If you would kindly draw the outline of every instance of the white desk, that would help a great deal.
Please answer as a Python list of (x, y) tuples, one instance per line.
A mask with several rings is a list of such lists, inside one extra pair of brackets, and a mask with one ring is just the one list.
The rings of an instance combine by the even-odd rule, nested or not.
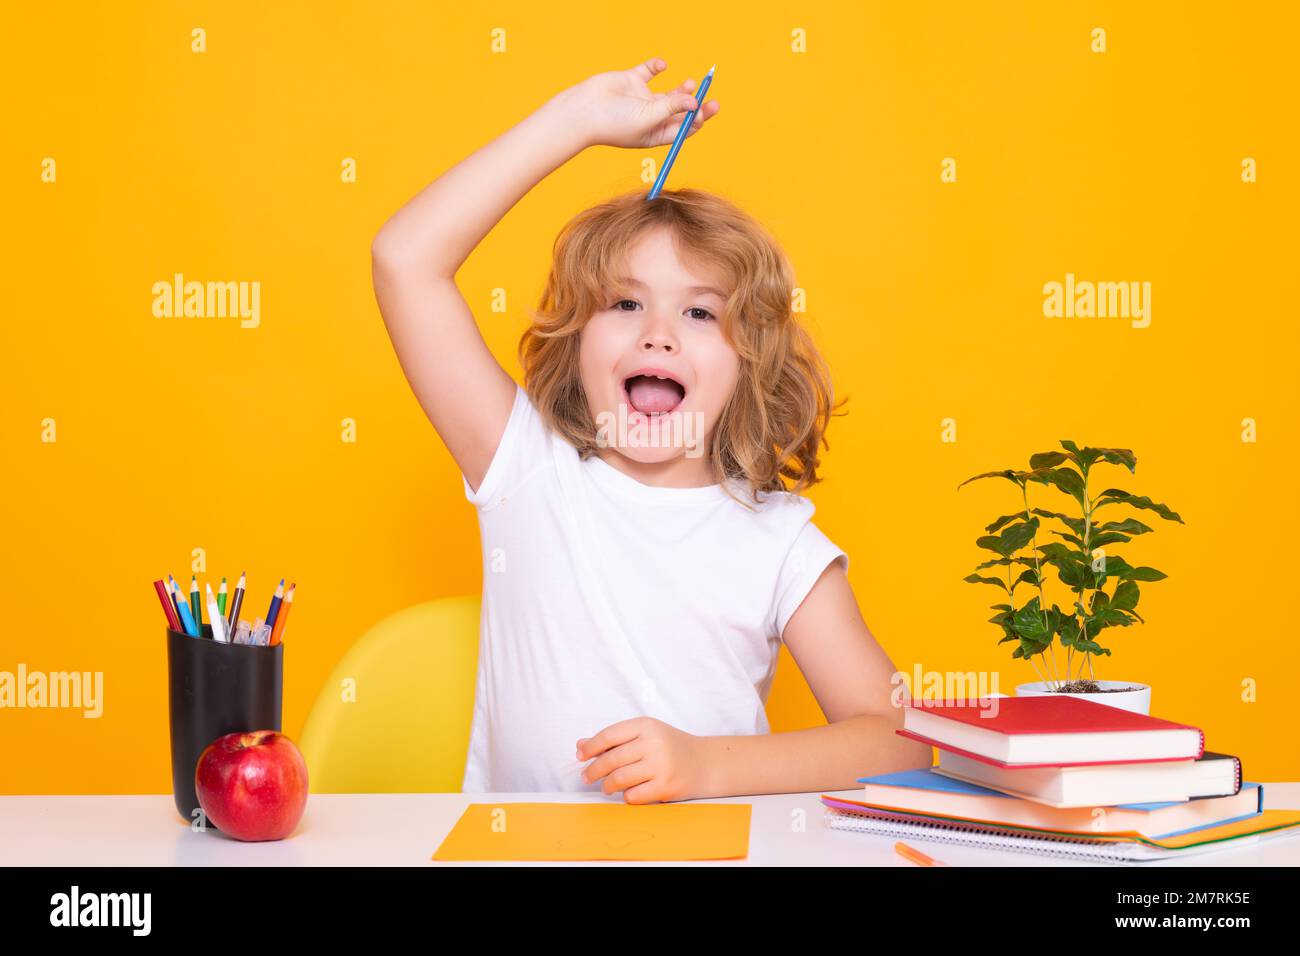
[[(470, 865), (433, 863), (430, 858), (469, 802), (622, 802), (621, 796), (586, 792), (498, 794), (311, 794), (303, 820), (291, 838), (280, 842), (242, 843), (215, 832), (192, 832), (176, 813), (171, 795), (53, 796), (0, 796), (0, 862), (7, 866), (81, 866)], [(697, 864), (712, 866), (760, 865), (915, 866), (892, 851), (894, 838), (825, 828), (819, 792), (716, 799), (698, 802), (747, 802), (753, 805), (748, 859)], [(1142, 867), (1175, 865), (1220, 866), (1300, 866), (1300, 832), (1260, 841), (1257, 845), (1198, 854), (1187, 859), (1142, 863)], [(910, 843), (950, 865), (1041, 866), (1096, 865), (1042, 856), (908, 839)], [(1300, 808), (1300, 783), (1264, 784), (1267, 809)], [(647, 863), (601, 862), (603, 866), (664, 865)], [(860, 798), (860, 789), (831, 794)]]

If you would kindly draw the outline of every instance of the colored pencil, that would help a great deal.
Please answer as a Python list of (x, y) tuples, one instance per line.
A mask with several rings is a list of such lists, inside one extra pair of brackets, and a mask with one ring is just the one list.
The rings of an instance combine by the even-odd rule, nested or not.
[(269, 646), (275, 646), (281, 642), (283, 633), (294, 598), (296, 583), (292, 583), (284, 597), (271, 632)]
[[(165, 584), (165, 588), (171, 601), (178, 624), (180, 621), (180, 615), (179, 602), (173, 589)], [(169, 573), (167, 581), (173, 581), (172, 577)], [(183, 631), (183, 627), (176, 628)]]
[(217, 596), (217, 603), (220, 615), (224, 617), (227, 605), (227, 580), (224, 575), (221, 580)]
[(227, 621), (229, 633), (233, 634), (238, 626), (238, 618), (241, 608), (246, 586), (246, 573), (241, 571), (241, 575), (236, 586), (230, 612)]
[(282, 577), (273, 596), (266, 618), (266, 625), (270, 628), (274, 627), (276, 617), (283, 598), (284, 590), (284, 580)]
[(192, 580), (190, 592), (190, 604), (194, 620), (201, 632), (203, 621), (200, 592), (196, 576), (192, 576)]
[(894, 846), (895, 851), (900, 855), (921, 866), (948, 866), (944, 862), (937, 860), (918, 850), (898, 840)]
[(165, 582), (160, 579), (153, 582), (156, 593), (163, 607), (170, 628), (175, 631), (182, 631), (182, 627), (166, 588)]
[(194, 637), (202, 637), (201, 629), (195, 623), (191, 613), (187, 604), (179, 599), (179, 586), (169, 574), (169, 581), (174, 592), (177, 596), (177, 605), (185, 633)]
[(209, 582), (206, 586), (206, 595), (210, 622), (214, 640), (221, 642), (230, 642), (224, 630), (224, 622)]
[(688, 112), (683, 121), (677, 133), (673, 143), (651, 190), (647, 196), (647, 200), (652, 200), (658, 196), (678, 153), (697, 114), (704, 104), (704, 99), (712, 80), (716, 64), (714, 64), (707, 73), (695, 97), (697, 104), (696, 109)]

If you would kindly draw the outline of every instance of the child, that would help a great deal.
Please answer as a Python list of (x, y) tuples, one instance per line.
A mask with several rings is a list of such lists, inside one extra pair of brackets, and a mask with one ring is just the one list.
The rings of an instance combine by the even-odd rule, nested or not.
[[(930, 748), (896, 735), (902, 712), (890, 704), (893, 665), (865, 626), (846, 578), (847, 556), (810, 522), (814, 505), (796, 492), (817, 482), (818, 452), (833, 406), (826, 367), (791, 314), (792, 273), (783, 253), (755, 221), (723, 199), (695, 190), (629, 193), (580, 214), (562, 230), (539, 313), (519, 344), (526, 389), (517, 385), (491, 355), (453, 278), (460, 265), (500, 218), (543, 177), (591, 144), (646, 149), (670, 143), (694, 100), (689, 79), (671, 93), (651, 93), (647, 83), (667, 65), (657, 57), (626, 71), (599, 74), (553, 97), (536, 112), (434, 181), (388, 220), (371, 245), (376, 296), (404, 374), (462, 472), (466, 497), (478, 509), (485, 566), (475, 708), (463, 790), (500, 792), (602, 790), (639, 803), (774, 792), (856, 789), (856, 777), (931, 764)], [(764, 706), (784, 639), (830, 724), (771, 735)], [(720, 110), (710, 99), (694, 120), (692, 136)]]

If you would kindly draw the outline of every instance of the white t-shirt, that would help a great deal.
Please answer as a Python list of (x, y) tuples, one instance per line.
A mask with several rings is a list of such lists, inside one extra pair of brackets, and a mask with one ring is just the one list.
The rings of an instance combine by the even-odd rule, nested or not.
[(786, 623), (830, 562), (848, 556), (810, 522), (815, 506), (806, 498), (781, 491), (760, 496), (759, 512), (747, 511), (719, 487), (671, 488), (644, 485), (595, 456), (581, 462), (576, 448), (547, 427), (525, 390), (519, 385), (504, 436), (476, 493), (462, 474), (466, 497), (478, 510), (483, 556), (483, 590), (475, 706), (462, 789), (466, 792), (599, 791), (602, 783), (582, 784), (575, 742), (622, 720), (648, 715), (694, 735), (751, 735), (770, 731), (764, 708)]

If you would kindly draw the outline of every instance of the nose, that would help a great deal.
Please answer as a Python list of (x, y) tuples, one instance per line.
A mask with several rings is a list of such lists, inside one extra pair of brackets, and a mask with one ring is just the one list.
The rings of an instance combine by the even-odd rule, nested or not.
[(647, 312), (648, 320), (639, 342), (639, 350), (649, 352), (660, 350), (672, 354), (676, 353), (680, 347), (672, 330), (671, 319), (662, 317), (657, 312)]

